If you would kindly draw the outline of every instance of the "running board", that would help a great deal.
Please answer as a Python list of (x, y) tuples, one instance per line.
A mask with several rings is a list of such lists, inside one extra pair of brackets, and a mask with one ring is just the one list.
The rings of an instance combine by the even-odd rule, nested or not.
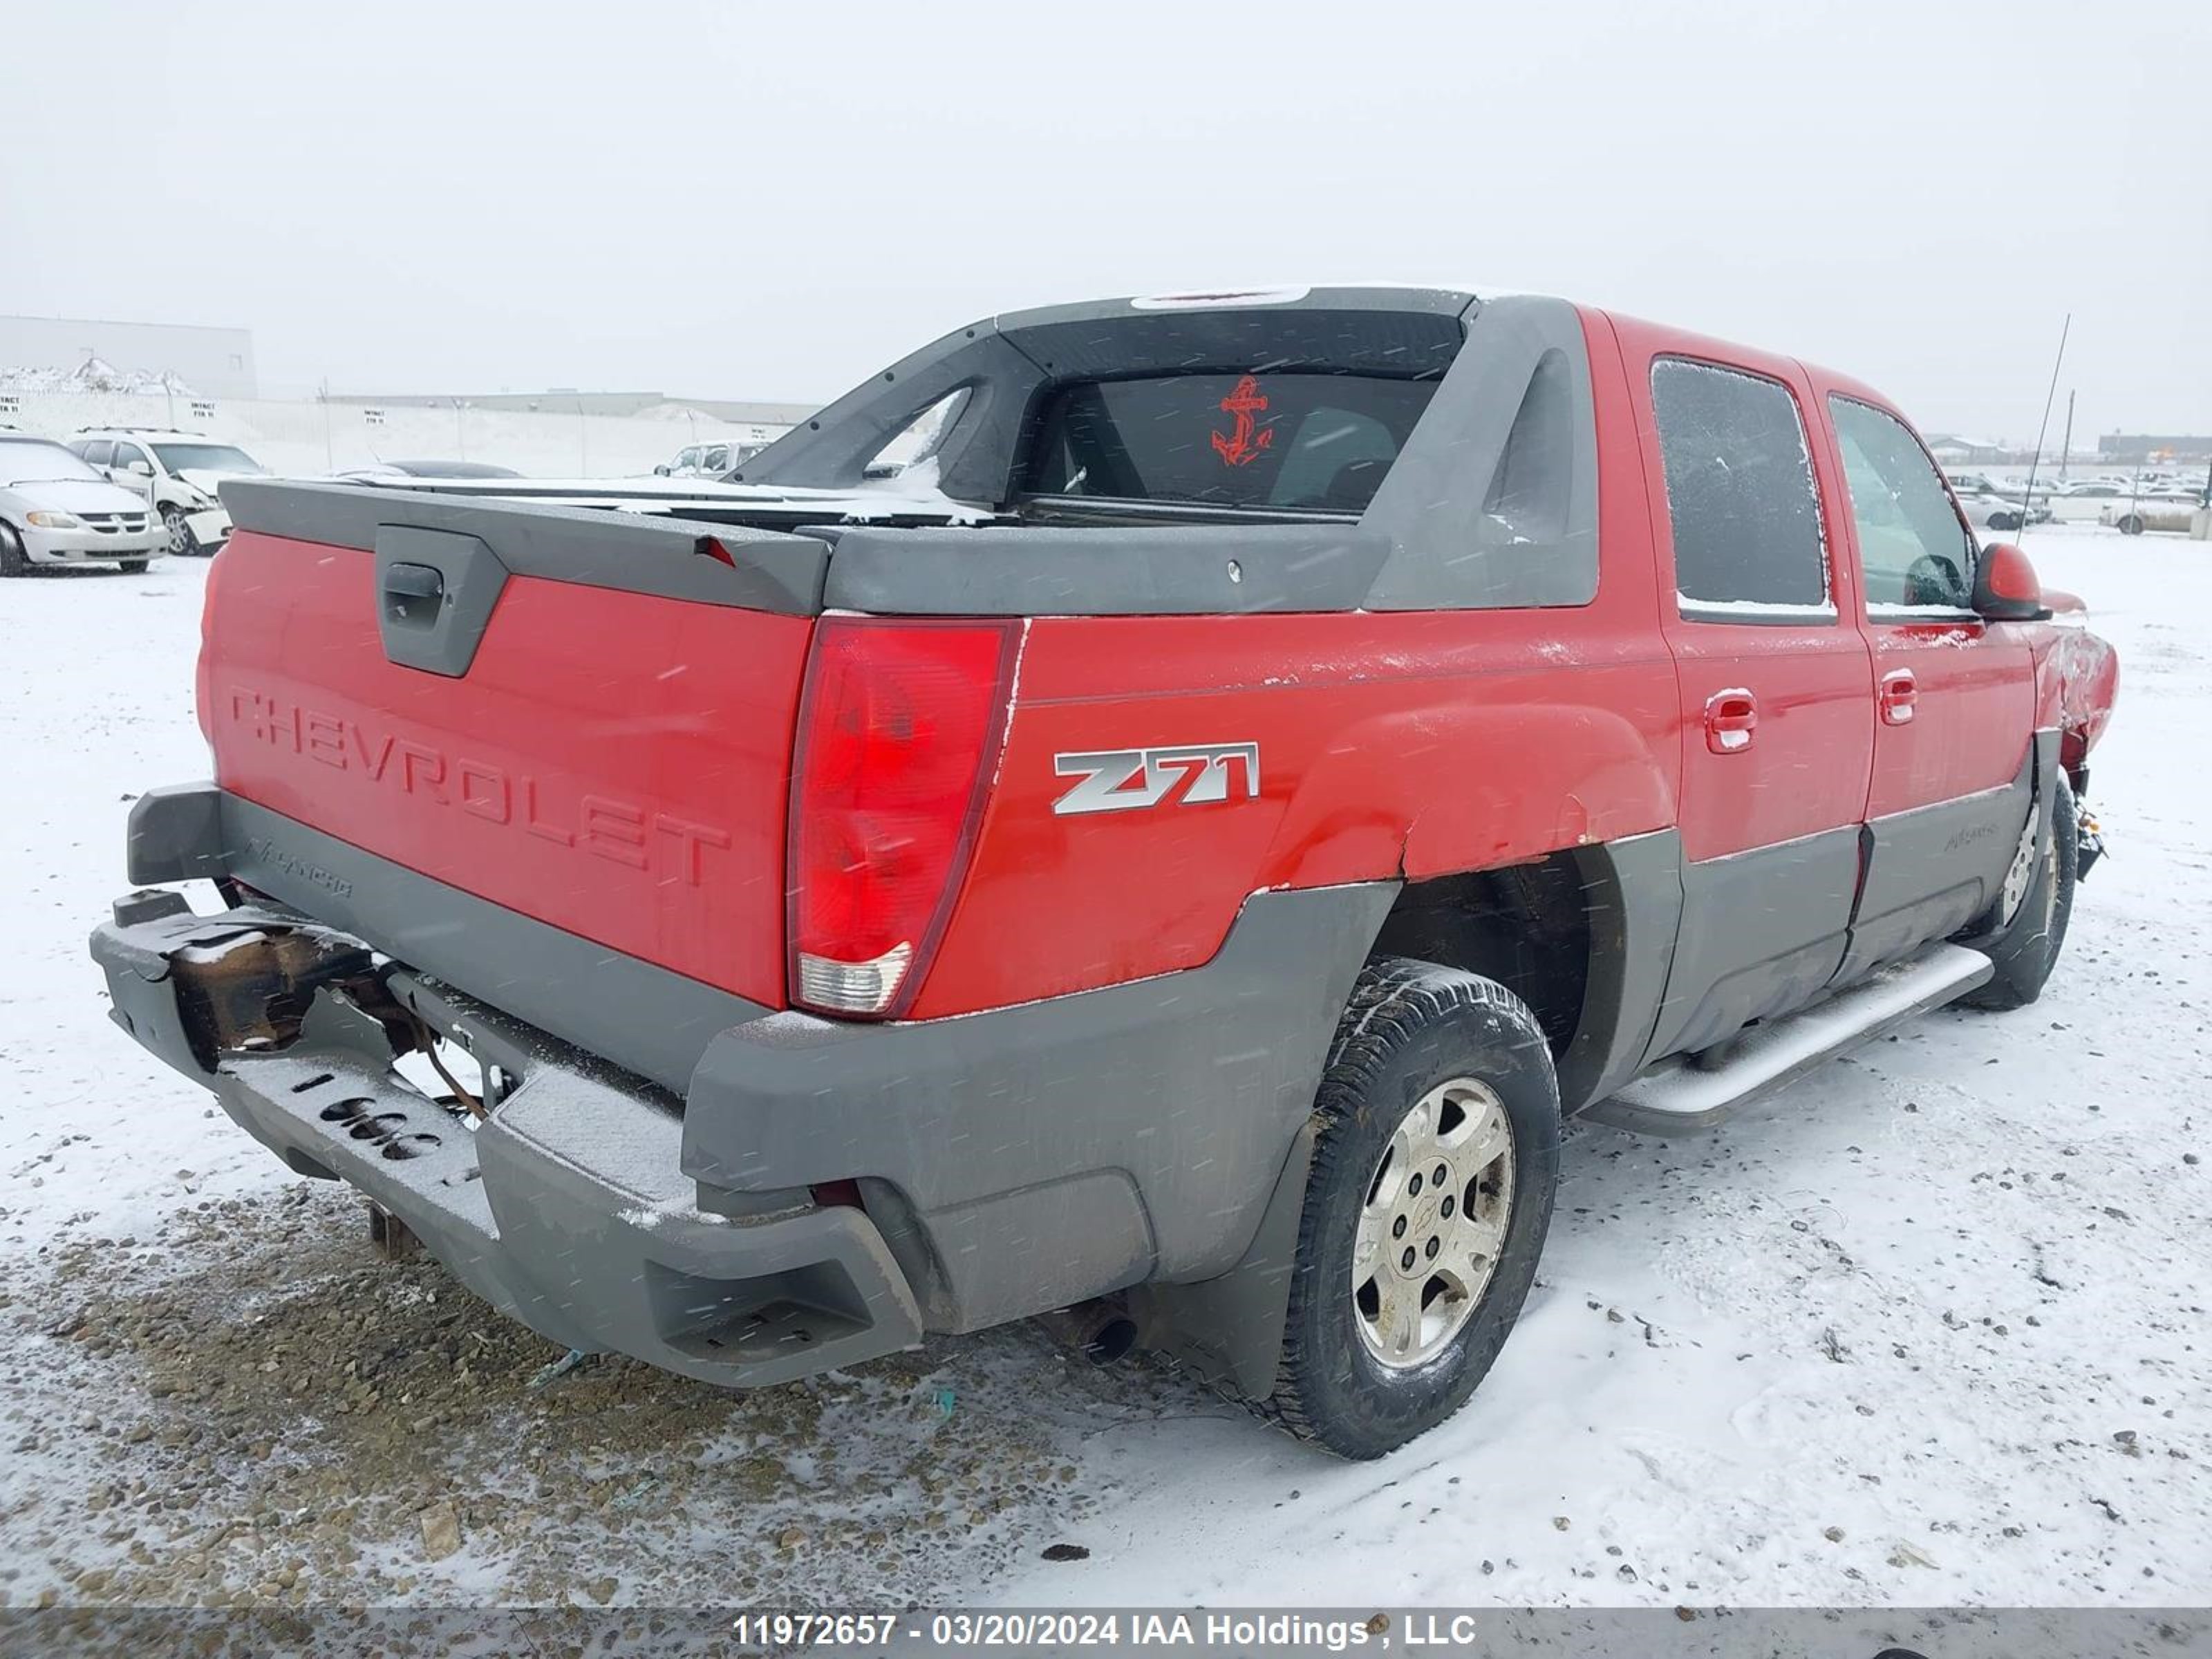
[(1680, 1059), (1668, 1061), (1586, 1111), (1587, 1117), (1626, 1130), (1669, 1136), (1693, 1133), (1711, 1127), (1746, 1104), (1790, 1083), (1824, 1062), (1986, 983), (1995, 973), (1991, 961), (1981, 951), (1944, 943), (1892, 967), (1797, 1014), (1751, 1030), (1724, 1063), (1709, 1070)]

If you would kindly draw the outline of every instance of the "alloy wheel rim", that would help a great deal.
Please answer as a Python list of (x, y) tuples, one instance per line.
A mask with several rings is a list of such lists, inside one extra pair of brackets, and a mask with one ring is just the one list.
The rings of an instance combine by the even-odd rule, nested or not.
[(2002, 886), (2002, 925), (2008, 924), (2017, 914), (2036, 867), (2036, 812), (2031, 810)]
[(1388, 1369), (1410, 1369), (1434, 1360), (1462, 1331), (1492, 1279), (1510, 1219), (1513, 1195), (1513, 1141), (1510, 1122), (1495, 1091), (1480, 1080), (1462, 1077), (1443, 1082), (1425, 1094), (1399, 1123), (1370, 1178), (1356, 1229), (1351, 1285), (1355, 1325), (1370, 1355)]

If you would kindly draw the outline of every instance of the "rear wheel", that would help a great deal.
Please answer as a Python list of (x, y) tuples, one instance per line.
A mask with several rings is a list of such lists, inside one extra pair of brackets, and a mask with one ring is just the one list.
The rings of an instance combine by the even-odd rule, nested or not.
[(2062, 772), (2057, 777), (2048, 836), (2040, 848), (2026, 841), (2008, 872), (2000, 902), (2000, 927), (1991, 942), (1980, 946), (1996, 966), (1990, 981), (1961, 999), (1969, 1006), (1996, 1011), (2016, 1009), (2037, 1000), (2063, 949), (2077, 878), (2080, 850), (2078, 813), (2070, 785)]
[(1490, 980), (1406, 958), (1372, 962), (1358, 981), (1316, 1104), (1318, 1134), (1304, 1208), (1277, 1388), (1258, 1408), (1297, 1435), (1350, 1459), (1378, 1457), (1450, 1417), (1472, 1394), (1510, 1333), (1531, 1285), (1548, 1224), (1559, 1164), (1559, 1107), (1551, 1056), (1540, 1026), (1520, 1000)]

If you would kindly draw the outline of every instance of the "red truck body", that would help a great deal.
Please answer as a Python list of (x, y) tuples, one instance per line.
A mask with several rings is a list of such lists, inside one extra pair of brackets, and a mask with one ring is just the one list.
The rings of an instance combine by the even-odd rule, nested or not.
[[(682, 1172), (705, 1189), (857, 1195), (891, 1299), (912, 1304), (828, 1358), (1151, 1284), (1159, 1326), (1249, 1385), (1255, 1363), (1174, 1301), (1261, 1259), (1267, 1216), (1304, 1175), (1295, 1135), (1353, 973), (1375, 951), (1456, 961), (1510, 987), (1544, 1021), (1566, 1111), (1603, 1102), (1669, 1057), (1722, 1045), (1986, 924), (2110, 715), (2115, 667), (2101, 641), (2021, 592), (2017, 552), (1927, 554), (1929, 506), (1904, 418), (1868, 387), (1793, 361), (1584, 307), (1340, 292), (1279, 313), (1237, 295), (1000, 319), (919, 353), (763, 455), (726, 495), (623, 513), (504, 504), (494, 493), (227, 489), (237, 530), (210, 575), (198, 695), (214, 787), (136, 825), (141, 879), (219, 873), (236, 902), (290, 906), (473, 1001), (438, 1005), (450, 1024), (511, 1018), (683, 1096)], [(1314, 393), (1272, 373), (1310, 319), (1318, 368), (1378, 387), (1369, 426), (1389, 421), (1401, 381), (1420, 390), (1392, 462), (1349, 464), (1298, 508), (1106, 500), (1035, 487), (1066, 391), (1146, 396), (1193, 364), (1239, 376), (1187, 436), (1231, 475), (1268, 448), (1252, 412)], [(1271, 945), (1303, 988), (1218, 1039), (1268, 1048), (1262, 1106), (1132, 1153), (1102, 1054), (1123, 1043), (1141, 1119), (1169, 1109), (1203, 1034), (1146, 1044), (1183, 984), (1229, 984), (1261, 916), (1299, 894), (1352, 920)], [(1795, 414), (1796, 460), (1755, 435), (1735, 469), (1802, 467), (1812, 529), (1774, 518), (1749, 538), (1817, 539), (1818, 581), (1785, 603), (1703, 592), (1674, 538), (1698, 492), (1741, 487), (1694, 416), (1741, 393)], [(865, 507), (862, 467), (908, 415), (951, 398), (960, 407), (935, 460), (957, 511), (893, 496), (887, 524)], [(625, 988), (573, 1006), (548, 980), (604, 970), (696, 1002), (694, 1038), (664, 1045), (604, 1035), (653, 1015)], [(1028, 1238), (1053, 1215), (1091, 1237), (1028, 1285), (961, 1265), (975, 1239)], [(714, 1356), (659, 1325), (618, 1345), (725, 1381), (771, 1380), (806, 1365)], [(249, 1127), (319, 1174), (324, 1159), (225, 1085), (241, 1067), (201, 1042), (196, 1065)], [(510, 951), (496, 965), (462, 935), (513, 915), (569, 969)], [(173, 951), (104, 946), (123, 1009), (149, 960)], [(1084, 1029), (1080, 1061), (1031, 1033), (1139, 1000)], [(868, 1145), (869, 1110), (890, 1099), (932, 1100), (879, 1128), (893, 1149)], [(506, 1304), (563, 1340), (572, 1327), (509, 1286)], [(832, 1054), (892, 1054), (863, 1088)], [(1868, 538), (1919, 538), (1903, 575)], [(1260, 1009), (1267, 995), (1240, 979), (1222, 1007)], [(773, 578), (773, 603), (714, 587)]]

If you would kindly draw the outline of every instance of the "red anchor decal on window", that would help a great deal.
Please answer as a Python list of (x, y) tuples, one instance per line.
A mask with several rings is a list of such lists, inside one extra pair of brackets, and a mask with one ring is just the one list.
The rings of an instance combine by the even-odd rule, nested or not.
[(1247, 374), (1239, 379), (1231, 394), (1218, 404), (1221, 410), (1234, 416), (1234, 430), (1226, 434), (1217, 431), (1210, 433), (1211, 445), (1227, 466), (1249, 465), (1273, 443), (1273, 428), (1256, 426), (1254, 415), (1268, 408), (1268, 398), (1261, 394), (1255, 377)]

